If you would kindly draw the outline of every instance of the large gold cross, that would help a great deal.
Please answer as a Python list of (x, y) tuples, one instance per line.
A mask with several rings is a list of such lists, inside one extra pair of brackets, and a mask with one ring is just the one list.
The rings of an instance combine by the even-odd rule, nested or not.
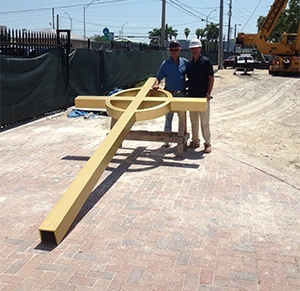
[(73, 181), (39, 228), (40, 235), (42, 242), (59, 244), (63, 239), (80, 210), (113, 157), (132, 127), (136, 121), (148, 120), (160, 117), (171, 111), (206, 111), (206, 98), (174, 98), (168, 91), (151, 89), (155, 79), (150, 77), (143, 87), (130, 89), (119, 92), (109, 97), (105, 96), (78, 96), (75, 100), (76, 107), (81, 108), (105, 108), (111, 117), (118, 120), (109, 133)]

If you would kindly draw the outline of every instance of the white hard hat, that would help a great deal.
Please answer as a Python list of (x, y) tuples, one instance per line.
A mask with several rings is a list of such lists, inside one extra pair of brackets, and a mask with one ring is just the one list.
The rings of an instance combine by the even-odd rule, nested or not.
[(202, 44), (200, 40), (196, 38), (193, 39), (192, 38), (189, 44), (189, 48), (203, 47), (202, 46)]

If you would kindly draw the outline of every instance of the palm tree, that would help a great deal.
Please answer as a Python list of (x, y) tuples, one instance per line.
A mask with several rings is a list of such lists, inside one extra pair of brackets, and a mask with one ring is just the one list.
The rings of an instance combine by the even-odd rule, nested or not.
[(185, 49), (187, 49), (188, 43), (188, 37), (190, 33), (190, 29), (189, 28), (185, 28), (184, 31), (184, 33), (186, 37), (186, 42)]
[(201, 29), (199, 28), (197, 29), (196, 29), (195, 33), (198, 39), (200, 38), (200, 41), (205, 35), (205, 29)]
[[(212, 40), (216, 45), (219, 34), (219, 24), (211, 23), (209, 24), (207, 24), (205, 28), (206, 44), (206, 48), (207, 52), (209, 48), (209, 44), (211, 43)], [(214, 49), (216, 49), (215, 47)]]
[(150, 43), (153, 45), (158, 45), (159, 40), (161, 33), (161, 29), (154, 28), (153, 30), (148, 32), (149, 38), (151, 38)]
[(172, 41), (172, 37), (173, 37), (177, 38), (176, 37), (178, 34), (178, 30), (175, 30), (171, 27), (173, 26), (168, 26), (168, 24), (166, 24), (166, 39), (170, 39), (168, 40)]
[(185, 37), (186, 35), (186, 40), (187, 40), (190, 33), (190, 29), (189, 28), (185, 28), (184, 31)]
[(209, 24), (207, 24), (205, 29), (206, 33), (206, 38), (209, 39), (218, 39), (219, 33), (219, 24), (211, 23)]
[[(150, 39), (151, 37), (150, 43), (153, 45), (158, 45), (159, 41), (158, 41), (161, 35), (161, 29), (154, 28), (153, 30), (148, 32), (148, 35)], [(165, 32), (165, 39), (167, 42), (168, 38), (171, 42), (172, 40), (172, 38), (175, 37), (175, 40), (178, 34), (178, 30), (174, 30), (170, 25), (169, 27), (167, 23), (166, 25)]]
[(178, 30), (172, 28), (171, 32), (172, 38), (173, 36), (176, 40), (176, 38), (178, 34)]

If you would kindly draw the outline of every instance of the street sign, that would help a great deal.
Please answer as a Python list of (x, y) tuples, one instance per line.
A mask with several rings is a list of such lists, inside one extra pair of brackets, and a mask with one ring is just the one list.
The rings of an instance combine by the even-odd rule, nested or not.
[(110, 34), (109, 33), (109, 30), (106, 26), (103, 30), (103, 34), (106, 35)]

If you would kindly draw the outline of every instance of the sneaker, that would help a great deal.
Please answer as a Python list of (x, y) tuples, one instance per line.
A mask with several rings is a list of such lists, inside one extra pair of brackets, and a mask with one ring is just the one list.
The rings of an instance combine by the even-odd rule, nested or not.
[(204, 147), (204, 153), (211, 153), (212, 149), (210, 144), (205, 144)]
[(200, 145), (199, 141), (198, 143), (193, 141), (191, 141), (188, 146), (190, 148), (196, 148), (200, 146)]
[(168, 148), (172, 145), (169, 144), (171, 143), (165, 142), (163, 146)]

